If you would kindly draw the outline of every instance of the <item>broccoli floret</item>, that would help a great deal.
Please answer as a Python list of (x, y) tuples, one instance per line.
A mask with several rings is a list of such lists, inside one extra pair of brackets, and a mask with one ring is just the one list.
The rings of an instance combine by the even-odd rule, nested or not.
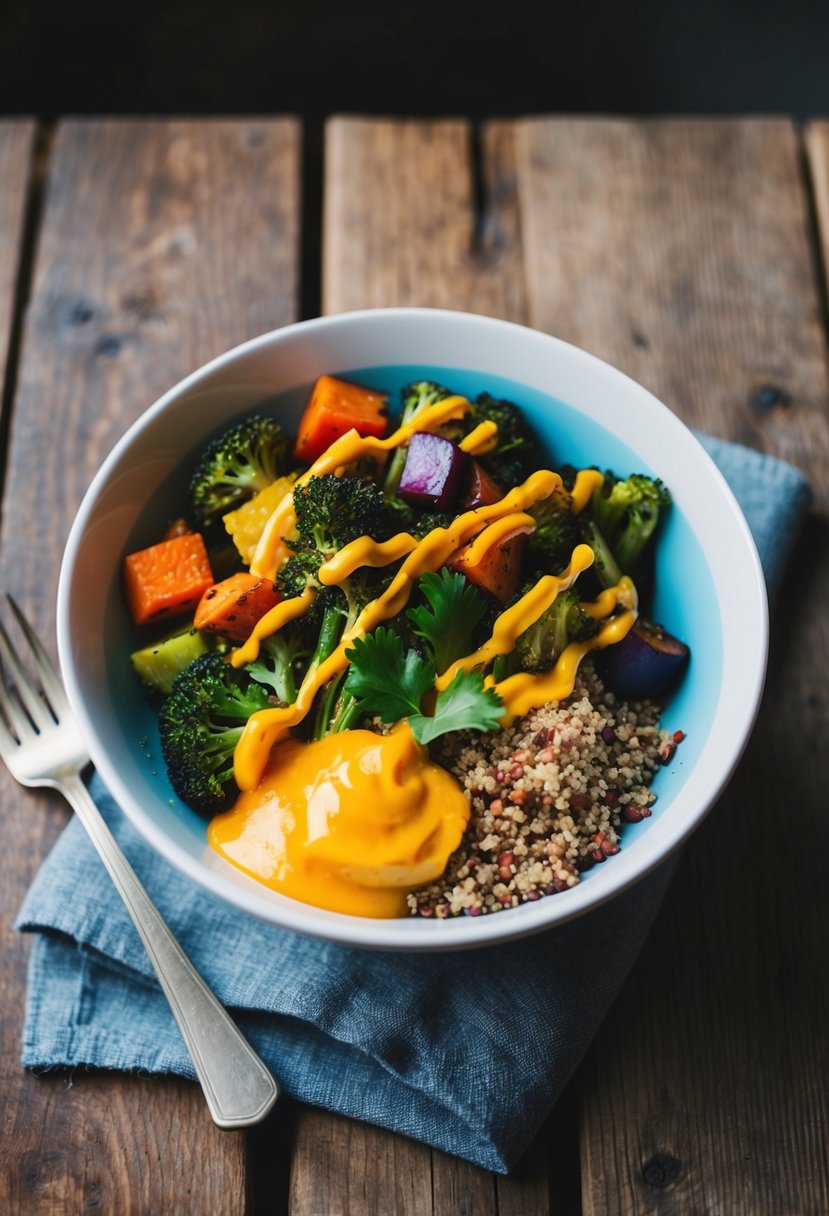
[(611, 549), (601, 531), (593, 519), (586, 514), (581, 520), (581, 529), (584, 542), (588, 544), (593, 551), (594, 559), (590, 572), (600, 588), (609, 588), (615, 586), (621, 578), (623, 573)]
[[(320, 566), (337, 551), (361, 536), (368, 535), (379, 542), (387, 539), (399, 529), (380, 489), (376, 484), (367, 479), (326, 474), (320, 477), (313, 477), (294, 490), (293, 501), (296, 518), (297, 536), (289, 542), (293, 551), (277, 572), (276, 582), (285, 597), (300, 595), (307, 586), (317, 584), (317, 576)], [(350, 580), (344, 580), (343, 591), (348, 599)]]
[(332, 473), (313, 478), (294, 490), (293, 500), (299, 538), (325, 554), (332, 554), (360, 536), (368, 535), (381, 541), (391, 535), (390, 521), (383, 493), (375, 483), (367, 479), (355, 477), (338, 477)]
[(599, 625), (581, 606), (579, 594), (574, 587), (560, 593), (554, 602), (517, 640), (515, 649), (521, 668), (527, 672), (538, 673), (550, 670), (570, 642), (586, 640), (596, 635)]
[(159, 721), (162, 754), (173, 789), (186, 804), (202, 814), (211, 815), (225, 808), (233, 790), (233, 752), (250, 715), (272, 703), (268, 690), (242, 670), (235, 669), (216, 652), (210, 651), (191, 662), (176, 678), (169, 696), (162, 705)]
[(468, 429), (472, 430), (485, 421), (493, 421), (498, 427), (498, 445), (490, 452), (478, 457), (485, 469), (505, 491), (523, 482), (537, 466), (538, 442), (518, 407), (510, 401), (495, 398), (484, 392), (477, 397), (467, 418)]
[[(409, 384), (402, 391), (402, 410), (400, 420), (401, 425), (410, 422), (425, 409), (453, 395), (449, 389), (432, 381), (424, 380)], [(398, 447), (392, 452), (386, 471), (383, 483), (383, 492), (390, 498), (396, 494), (406, 460), (406, 447)]]
[(289, 448), (288, 440), (278, 423), (271, 418), (254, 416), (231, 426), (206, 446), (190, 480), (189, 494), (193, 515), (201, 526), (209, 525), (265, 488), (287, 471)]
[(257, 682), (271, 689), (281, 703), (287, 705), (293, 703), (297, 696), (296, 670), (298, 662), (309, 657), (310, 653), (305, 636), (306, 630), (285, 628), (261, 641), (258, 658), (246, 665), (246, 672)]
[(653, 535), (661, 517), (671, 502), (669, 491), (660, 480), (638, 473), (621, 480), (608, 471), (602, 485), (597, 488), (592, 497), (591, 514), (596, 527), (611, 551), (622, 573), (630, 574)]
[[(277, 573), (276, 582), (286, 597), (299, 595), (310, 585), (316, 590), (313, 608), (303, 619), (305, 629), (316, 629), (317, 633), (308, 650), (310, 657), (305, 678), (311, 676), (337, 646), (344, 632), (352, 627), (363, 607), (386, 587), (392, 575), (388, 568), (361, 567), (332, 587), (321, 586), (318, 579), (320, 565), (343, 547), (365, 534), (381, 542), (398, 530), (381, 489), (369, 479), (326, 475), (314, 477), (294, 490), (294, 506), (297, 523), (297, 536), (290, 542), (294, 551)], [(320, 737), (330, 729), (337, 702), (339, 677), (320, 691), (313, 737)]]
[(393, 527), (393, 533), (407, 532), (420, 541), (432, 530), (439, 527), (448, 528), (457, 516), (448, 512), (436, 512), (417, 509), (399, 498), (386, 499), (389, 510), (389, 518)]
[(558, 573), (569, 564), (574, 547), (581, 541), (581, 535), (578, 518), (573, 512), (571, 495), (562, 488), (543, 499), (538, 500), (529, 510), (536, 522), (536, 530), (528, 537), (525, 567), (541, 573)]

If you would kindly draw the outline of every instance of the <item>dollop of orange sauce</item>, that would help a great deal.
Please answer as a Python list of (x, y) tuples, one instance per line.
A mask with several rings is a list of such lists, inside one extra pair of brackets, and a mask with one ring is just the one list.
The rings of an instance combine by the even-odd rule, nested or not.
[(461, 839), (470, 815), (469, 801), (451, 775), (430, 760), (426, 749), (417, 743), (404, 720), (385, 736), (364, 730), (344, 731), (307, 744), (290, 738), (274, 748), (260, 783), (254, 790), (243, 792), (231, 809), (213, 818), (207, 834), (211, 847), (233, 865), (278, 892), (322, 908), (365, 917), (388, 918), (406, 915), (406, 892), (440, 877)]

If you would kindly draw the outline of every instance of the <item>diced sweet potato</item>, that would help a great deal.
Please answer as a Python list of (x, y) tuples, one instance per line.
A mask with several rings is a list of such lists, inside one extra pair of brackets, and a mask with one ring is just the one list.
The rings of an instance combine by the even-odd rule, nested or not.
[(300, 462), (309, 464), (316, 460), (337, 438), (353, 429), (363, 436), (384, 437), (387, 424), (386, 397), (380, 392), (327, 375), (318, 378), (299, 424), (294, 447), (294, 456)]
[(505, 603), (514, 595), (519, 587), (526, 536), (526, 530), (506, 537), (490, 546), (475, 561), (476, 552), (473, 541), (461, 549), (449, 560), (449, 567), (463, 574), (471, 583), (500, 602)]
[(198, 533), (189, 533), (167, 539), (147, 548), (130, 554), (124, 559), (123, 580), (126, 599), (134, 622), (141, 625), (160, 619), (176, 617), (192, 611), (205, 591), (213, 582), (213, 574), (202, 536)]
[(217, 633), (233, 641), (241, 642), (247, 639), (258, 620), (281, 601), (282, 597), (272, 581), (244, 571), (232, 575), (205, 590), (198, 604), (194, 618), (194, 628), (209, 633)]

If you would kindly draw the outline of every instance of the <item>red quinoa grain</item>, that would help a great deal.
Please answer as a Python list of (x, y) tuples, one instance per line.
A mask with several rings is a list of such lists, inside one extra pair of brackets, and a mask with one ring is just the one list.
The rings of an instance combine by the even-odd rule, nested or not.
[(486, 915), (570, 889), (580, 881), (580, 874), (620, 852), (622, 826), (648, 818), (655, 798), (649, 789), (652, 778), (683, 737), (681, 731), (670, 734), (659, 729), (659, 707), (652, 703), (623, 703), (604, 690), (592, 666), (584, 665), (571, 698), (536, 710), (503, 731), (446, 736), (441, 761), (460, 783), (471, 801), (470, 821), (462, 842), (440, 880), (407, 896), (410, 914), (438, 918)]

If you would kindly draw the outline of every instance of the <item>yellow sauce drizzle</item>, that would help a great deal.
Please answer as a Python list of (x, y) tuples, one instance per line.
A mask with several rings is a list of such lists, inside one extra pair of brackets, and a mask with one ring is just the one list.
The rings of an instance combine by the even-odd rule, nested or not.
[(310, 608), (315, 598), (316, 590), (309, 585), (300, 596), (281, 601), (260, 618), (245, 643), (238, 647), (231, 653), (230, 660), (233, 666), (238, 668), (258, 658), (261, 640), (275, 633), (291, 621), (305, 614)]
[(600, 619), (606, 617), (619, 605), (625, 608), (636, 610), (638, 603), (638, 598), (634, 582), (627, 576), (622, 576), (618, 584), (602, 591), (594, 602), (581, 602), (581, 607), (587, 614), (595, 619)]
[(377, 542), (367, 536), (361, 537), (345, 546), (320, 566), (318, 573), (319, 581), (324, 585), (336, 585), (362, 566), (380, 567), (390, 564), (414, 550), (420, 542), (407, 533), (400, 533), (384, 542)]
[(572, 509), (575, 514), (579, 514), (588, 504), (595, 490), (604, 483), (604, 475), (593, 469), (583, 469), (578, 472), (571, 493)]
[(519, 533), (533, 531), (537, 525), (534, 517), (523, 512), (511, 512), (485, 529), (468, 546), (465, 552), (465, 563), (469, 568), (478, 565), (491, 548), (495, 547)]
[(496, 691), (503, 699), (506, 709), (501, 721), (504, 727), (508, 726), (518, 717), (522, 717), (531, 710), (552, 701), (560, 701), (572, 694), (579, 664), (587, 653), (620, 642), (631, 629), (637, 618), (636, 610), (628, 609), (604, 625), (595, 638), (582, 642), (574, 642), (567, 646), (550, 672), (539, 675), (519, 673), (493, 685)]
[(470, 455), (475, 456), (483, 455), (491, 451), (497, 446), (498, 438), (498, 429), (497, 424), (490, 420), (486, 420), (478, 425), (465, 437), (460, 441), (459, 445), (462, 450)]
[(511, 652), (518, 637), (536, 621), (553, 603), (561, 591), (568, 589), (582, 572), (590, 567), (594, 560), (594, 553), (588, 545), (580, 544), (573, 551), (570, 564), (560, 576), (546, 575), (539, 579), (532, 589), (513, 605), (497, 617), (490, 638), (476, 651), (455, 661), (435, 682), (438, 692), (449, 686), (459, 670), (469, 671), (479, 666), (485, 667), (498, 655)]

